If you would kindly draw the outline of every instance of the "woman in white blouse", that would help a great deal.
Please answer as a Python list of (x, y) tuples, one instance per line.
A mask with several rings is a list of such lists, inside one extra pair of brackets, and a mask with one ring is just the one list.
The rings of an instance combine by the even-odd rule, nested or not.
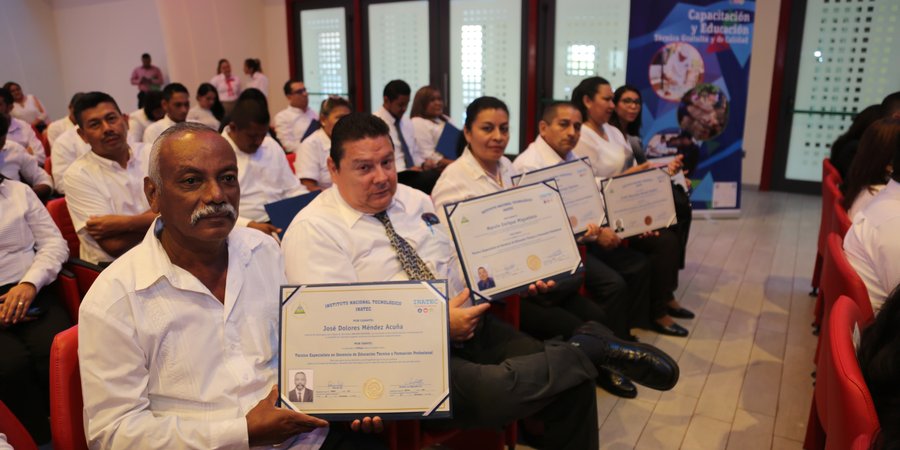
[(129, 125), (128, 134), (128, 141), (132, 143), (139, 143), (143, 141), (143, 135), (146, 128), (151, 124), (162, 118), (166, 114), (161, 105), (162, 97), (162, 93), (158, 91), (148, 91), (144, 93), (143, 107), (128, 114), (128, 121)]
[(861, 137), (856, 155), (853, 159), (842, 187), (845, 194), (842, 205), (846, 209), (851, 221), (857, 213), (865, 208), (886, 185), (893, 171), (892, 160), (894, 154), (900, 150), (900, 119), (886, 118), (875, 122), (868, 127)]
[[(584, 80), (573, 90), (572, 101), (581, 112), (584, 121), (579, 142), (573, 150), (577, 156), (589, 158), (596, 177), (601, 179), (645, 170), (652, 167), (650, 162), (636, 164), (634, 153), (621, 131), (608, 123), (614, 109), (613, 92), (608, 81), (601, 77), (592, 77)], [(686, 336), (688, 331), (676, 323), (672, 317), (688, 319), (693, 318), (694, 314), (680, 305), (673, 295), (677, 286), (681, 256), (681, 242), (676, 232), (670, 229), (663, 229), (654, 235), (629, 240), (631, 248), (642, 252), (651, 260), (653, 279), (651, 287), (651, 328), (663, 334), (679, 336)], [(670, 164), (670, 173), (680, 169), (680, 159)]]
[(220, 59), (217, 66), (217, 75), (210, 79), (209, 83), (217, 88), (219, 98), (225, 110), (225, 116), (229, 115), (237, 100), (241, 93), (241, 86), (240, 79), (232, 74), (230, 62), (226, 59)]
[(6, 83), (3, 87), (8, 90), (13, 97), (14, 101), (11, 115), (14, 117), (24, 121), (30, 125), (37, 127), (39, 131), (43, 131), (47, 124), (48, 116), (41, 103), (34, 95), (26, 95), (18, 83), (11, 81)]
[(249, 76), (250, 80), (247, 84), (247, 88), (255, 88), (259, 90), (267, 96), (268, 95), (269, 79), (262, 71), (260, 59), (247, 58), (244, 63), (244, 73)]
[[(417, 147), (425, 154), (430, 154), (435, 151), (439, 140), (447, 124), (453, 127), (450, 117), (444, 114), (444, 103), (441, 92), (433, 86), (424, 86), (416, 92), (411, 106), (410, 115)], [(453, 160), (444, 157), (437, 165), (441, 169)]]
[(46, 209), (28, 186), (16, 181), (0, 178), (0, 245), (0, 336), (0, 401), (6, 404), (25, 426), (39, 445), (50, 441), (49, 408), (49, 355), (53, 336), (71, 326), (70, 318), (52, 289), (45, 289), (57, 276), (68, 256), (68, 247)]
[(321, 105), (319, 120), (322, 126), (303, 140), (299, 148), (296, 161), (294, 163), (295, 172), (303, 185), (310, 191), (326, 189), (332, 185), (332, 181), (327, 164), (327, 160), (330, 154), (331, 142), (330, 138), (334, 125), (342, 118), (352, 112), (352, 107), (349, 101), (343, 97), (332, 96), (323, 101)]
[(213, 129), (218, 131), (224, 114), (224, 109), (218, 97), (218, 93), (215, 87), (209, 83), (202, 83), (198, 88), (196, 97), (197, 103), (189, 110), (186, 121), (201, 123), (208, 126)]

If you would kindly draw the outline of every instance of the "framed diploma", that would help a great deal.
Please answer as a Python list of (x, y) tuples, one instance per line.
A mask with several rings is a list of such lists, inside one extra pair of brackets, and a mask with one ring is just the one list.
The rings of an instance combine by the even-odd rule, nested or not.
[(603, 199), (595, 181), (590, 163), (586, 157), (578, 160), (561, 163), (557, 165), (513, 176), (512, 180), (515, 185), (522, 185), (549, 179), (555, 179), (559, 188), (573, 233), (578, 237), (587, 231), (588, 222), (603, 226), (605, 219), (605, 212), (603, 208)]
[(286, 407), (328, 420), (350, 420), (375, 415), (393, 419), (416, 418), (447, 418), (451, 416), (450, 401), (447, 284), (445, 280), (353, 284), (281, 286), (279, 357), (280, 402)]
[(540, 280), (566, 278), (583, 269), (581, 256), (574, 237), (566, 209), (555, 180), (551, 179), (475, 198), (444, 206), (448, 224), (456, 246), (465, 279), (475, 303), (501, 298), (521, 291), (530, 284)]
[(602, 180), (602, 190), (605, 201), (606, 213), (609, 225), (619, 237), (624, 238), (667, 227), (676, 223), (676, 216), (670, 175), (662, 169), (652, 169)]

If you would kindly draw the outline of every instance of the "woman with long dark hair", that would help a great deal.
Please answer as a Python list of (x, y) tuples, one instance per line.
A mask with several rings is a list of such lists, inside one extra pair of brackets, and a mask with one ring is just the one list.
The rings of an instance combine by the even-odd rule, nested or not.
[(224, 109), (218, 97), (218, 93), (215, 87), (209, 83), (202, 83), (198, 88), (196, 96), (196, 103), (189, 111), (187, 117), (188, 121), (203, 123), (213, 129), (218, 130), (224, 117)]
[(892, 165), (892, 159), (895, 153), (900, 152), (900, 119), (887, 118), (876, 121), (867, 128), (860, 139), (856, 156), (851, 164), (843, 184), (844, 198), (842, 206), (846, 209), (851, 220), (860, 211), (865, 208), (886, 185), (894, 169)]
[(846, 177), (850, 167), (855, 157), (860, 139), (867, 128), (874, 122), (882, 117), (882, 109), (881, 105), (870, 105), (853, 117), (853, 121), (847, 131), (837, 138), (831, 147), (830, 160), (832, 164), (838, 171), (842, 177)]

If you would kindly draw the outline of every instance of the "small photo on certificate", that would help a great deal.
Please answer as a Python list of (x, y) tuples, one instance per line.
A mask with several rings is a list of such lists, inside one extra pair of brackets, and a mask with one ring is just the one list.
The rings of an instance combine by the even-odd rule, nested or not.
[(613, 230), (621, 239), (668, 227), (677, 223), (671, 179), (668, 173), (661, 169), (652, 169), (602, 180), (602, 190), (605, 201), (606, 215)]
[(567, 278), (583, 269), (581, 258), (566, 209), (555, 180), (550, 179), (451, 204), (445, 205), (447, 220), (468, 286), (475, 302), (489, 301), (520, 292), (536, 281)]

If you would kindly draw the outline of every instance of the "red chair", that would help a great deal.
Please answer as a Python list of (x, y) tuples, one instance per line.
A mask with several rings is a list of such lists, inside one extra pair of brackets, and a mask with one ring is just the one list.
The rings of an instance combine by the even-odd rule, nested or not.
[(816, 259), (812, 282), (813, 290), (811, 294), (815, 294), (820, 285), (820, 280), (825, 239), (831, 227), (835, 200), (838, 199), (838, 203), (843, 202), (843, 196), (838, 187), (840, 175), (832, 175), (825, 167), (823, 162), (822, 201), (822, 206)]
[(83, 403), (77, 351), (78, 342), (77, 325), (56, 335), (51, 347), (50, 364), (50, 414), (53, 446), (55, 450), (84, 450), (88, 448), (84, 432), (83, 417)]
[(842, 236), (832, 233), (827, 238), (826, 258), (823, 265), (822, 288), (824, 294), (825, 320), (829, 317), (831, 309), (840, 296), (848, 296), (856, 302), (861, 314), (861, 324), (867, 326), (875, 319), (865, 284), (850, 264), (842, 248), (843, 241)]
[(846, 236), (847, 233), (852, 224), (851, 220), (847, 212), (836, 198), (833, 206), (834, 210), (832, 225), (832, 231), (842, 237)]
[(65, 196), (48, 202), (46, 206), (51, 217), (68, 243), (71, 258), (77, 258), (80, 254), (80, 243), (68, 210)]
[(823, 161), (823, 181), (826, 176), (830, 175), (834, 177), (837, 184), (839, 185), (843, 183), (840, 173), (836, 167), (831, 163), (830, 158), (825, 158)]
[(45, 161), (44, 168), (45, 172), (52, 177), (52, 157), (48, 156)]
[(77, 324), (78, 318), (78, 310), (83, 297), (80, 293), (77, 279), (75, 277), (74, 273), (64, 268), (58, 275), (54, 285), (57, 291), (58, 296), (63, 302), (65, 307), (69, 313), (73, 323)]
[(32, 128), (39, 141), (40, 141), (44, 149), (45, 155), (48, 160), (50, 156), (50, 145), (46, 135), (42, 132), (38, 131), (37, 127), (32, 125)]
[(14, 449), (21, 450), (38, 450), (38, 447), (26, 429), (2, 401), (0, 401), (0, 432), (6, 435), (7, 441)]
[(880, 427), (871, 396), (866, 386), (858, 364), (852, 336), (856, 327), (864, 327), (865, 318), (854, 300), (842, 295), (835, 303), (828, 318), (824, 335), (824, 346), (818, 372), (824, 374), (828, 380), (827, 384), (816, 383), (808, 433), (804, 448), (809, 449), (848, 449), (853, 447), (860, 438), (871, 442)]
[(296, 171), (294, 165), (296, 158), (297, 157), (295, 153), (286, 153), (286, 157), (290, 167), (292, 173), (296, 174)]

